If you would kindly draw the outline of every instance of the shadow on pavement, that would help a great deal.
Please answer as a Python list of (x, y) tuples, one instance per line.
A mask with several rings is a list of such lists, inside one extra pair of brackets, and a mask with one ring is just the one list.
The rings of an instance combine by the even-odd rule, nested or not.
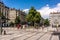
[(59, 37), (59, 40), (60, 40), (60, 32), (56, 32), (58, 31), (54, 32), (53, 31), (52, 35), (55, 35)]
[(15, 33), (13, 33), (8, 33), (5, 35), (11, 35)]

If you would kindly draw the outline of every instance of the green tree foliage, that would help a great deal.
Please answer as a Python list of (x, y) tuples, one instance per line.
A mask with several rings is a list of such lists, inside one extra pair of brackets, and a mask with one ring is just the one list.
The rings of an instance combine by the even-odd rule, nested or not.
[(17, 16), (15, 20), (15, 24), (19, 24), (20, 22), (20, 16)]
[(37, 23), (39, 23), (41, 19), (41, 16), (39, 12), (37, 12), (34, 18), (34, 21)]
[(34, 7), (31, 7), (28, 14), (27, 13), (26, 19), (27, 21), (33, 23), (33, 25), (34, 27), (34, 24), (40, 22), (41, 16), (39, 12), (38, 13)]
[(47, 19), (44, 20), (44, 25), (49, 26), (49, 20)]
[(12, 22), (10, 22), (10, 26), (14, 26), (14, 23)]

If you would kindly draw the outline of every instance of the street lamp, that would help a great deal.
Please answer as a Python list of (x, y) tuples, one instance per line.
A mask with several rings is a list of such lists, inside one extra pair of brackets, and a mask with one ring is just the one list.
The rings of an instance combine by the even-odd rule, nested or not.
[(56, 28), (58, 32), (58, 26), (59, 22), (56, 21), (56, 25), (57, 27)]
[(4, 22), (5, 18), (4, 16), (0, 16), (0, 27), (1, 27), (0, 31), (1, 29), (0, 34), (2, 35), (3, 30), (2, 26), (3, 24), (2, 23)]
[(2, 20), (0, 15), (0, 27), (1, 27), (0, 31), (1, 29), (0, 33), (2, 36), (2, 30), (3, 32), (2, 25)]

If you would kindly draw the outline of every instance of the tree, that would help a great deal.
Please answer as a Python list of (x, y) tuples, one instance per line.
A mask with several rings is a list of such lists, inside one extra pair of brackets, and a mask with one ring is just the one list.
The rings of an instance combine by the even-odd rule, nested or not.
[(44, 20), (44, 25), (49, 26), (49, 20), (47, 19)]
[(41, 17), (40, 13), (38, 12), (37, 12), (34, 18), (34, 20), (36, 23), (40, 23)]
[(14, 26), (14, 23), (12, 22), (10, 22), (10, 26)]
[(26, 19), (27, 21), (33, 24), (34, 27), (34, 24), (40, 22), (41, 16), (39, 12), (38, 13), (34, 7), (31, 7), (28, 14), (27, 13)]
[(17, 16), (15, 20), (15, 24), (19, 24), (20, 22), (20, 16)]

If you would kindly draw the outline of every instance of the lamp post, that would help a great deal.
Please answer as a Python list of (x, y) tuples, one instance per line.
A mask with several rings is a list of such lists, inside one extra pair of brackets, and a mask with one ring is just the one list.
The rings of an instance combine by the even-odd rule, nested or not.
[(0, 33), (2, 36), (2, 30), (3, 32), (2, 25), (2, 20), (0, 15), (0, 28), (1, 26), (0, 31), (1, 29)]
[(57, 32), (58, 30), (58, 23), (57, 25)]
[(0, 28), (1, 26), (0, 31), (1, 29), (0, 34), (2, 35), (3, 30), (2, 26), (3, 24), (2, 23), (4, 22), (5, 18), (4, 16), (0, 16)]
[(58, 32), (58, 26), (59, 22), (56, 22), (56, 25), (57, 27), (56, 28)]

